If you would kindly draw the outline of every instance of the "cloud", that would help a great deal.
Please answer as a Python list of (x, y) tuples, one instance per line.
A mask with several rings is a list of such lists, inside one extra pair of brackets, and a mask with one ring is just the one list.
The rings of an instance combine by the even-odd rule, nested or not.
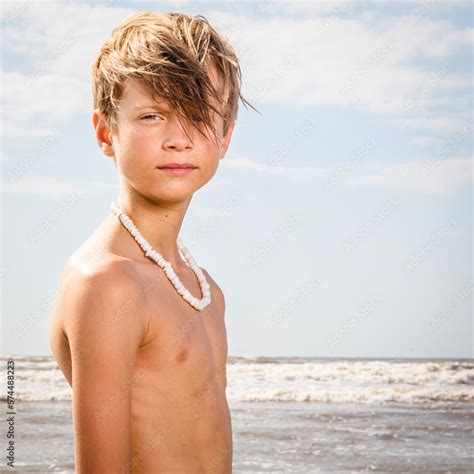
[(50, 136), (55, 133), (55, 130), (51, 128), (42, 128), (39, 126), (33, 129), (24, 127), (21, 127), (18, 123), (13, 125), (10, 121), (2, 123), (1, 131), (2, 135), (10, 137), (10, 138), (26, 140), (27, 141), (33, 139), (39, 139), (44, 138)]
[(2, 182), (2, 192), (26, 195), (52, 196), (54, 197), (76, 193), (78, 188), (77, 185), (56, 179), (52, 178), (33, 178), (29, 179), (21, 179), (12, 183)]
[[(436, 12), (437, 4), (432, 9), (411, 15), (406, 11), (399, 15), (381, 15), (369, 22), (363, 18), (353, 15), (346, 17), (336, 15), (329, 21), (325, 18), (304, 16), (295, 18), (284, 15), (254, 18), (217, 11), (210, 12), (208, 16), (231, 39), (241, 60), (244, 77), (244, 95), (251, 101), (256, 101), (291, 104), (303, 107), (331, 105), (346, 109), (357, 108), (371, 113), (398, 116), (399, 123), (405, 118), (423, 118), (431, 114), (439, 104), (440, 97), (443, 101), (443, 116), (456, 122), (470, 115), (469, 102), (460, 103), (454, 96), (465, 90), (464, 96), (470, 95), (471, 78), (469, 73), (459, 72), (453, 59), (461, 50), (469, 54), (473, 30), (469, 28), (460, 29), (447, 20), (430, 18), (428, 14)], [(297, 3), (298, 8), (312, 8), (313, 2)], [(279, 2), (270, 6), (277, 11), (283, 7)]]
[(346, 181), (346, 185), (376, 185), (385, 187), (405, 189), (419, 192), (439, 194), (447, 193), (462, 185), (474, 181), (472, 172), (473, 158), (453, 158), (440, 160), (433, 158), (426, 160), (421, 160), (416, 162), (395, 164), (376, 163), (368, 165), (356, 175), (348, 177)]
[(19, 179), (12, 183), (3, 182), (1, 188), (2, 192), (26, 195), (51, 196), (53, 197), (77, 193), (79, 189), (80, 193), (108, 192), (117, 192), (121, 189), (118, 183), (97, 182), (90, 182), (84, 185), (83, 184), (71, 183), (66, 181), (53, 178), (37, 177), (29, 179)]
[(411, 139), (411, 142), (417, 145), (423, 146), (428, 145), (428, 146), (435, 145), (439, 144), (441, 141), (440, 139), (435, 137), (423, 135), (421, 135)]
[[(271, 13), (283, 15), (300, 15), (305, 17), (312, 16), (331, 16), (347, 14), (352, 14), (355, 8), (359, 6), (373, 8), (374, 10), (378, 7), (384, 8), (388, 2), (393, 4), (393, 0), (366, 0), (362, 2), (359, 0), (337, 0), (325, 1), (321, 0), (309, 2), (310, 1), (264, 1), (258, 8), (266, 13)], [(469, 0), (461, 0), (439, 1), (429, 2), (426, 0), (411, 0), (403, 5), (409, 10), (428, 11), (434, 8), (445, 10), (461, 6), (469, 6)]]
[(74, 78), (55, 74), (46, 74), (35, 77), (31, 77), (16, 73), (5, 73), (3, 77), (4, 83), (4, 92), (3, 109), (5, 114), (12, 119), (19, 127), (26, 120), (36, 120), (41, 117), (41, 122), (49, 122), (53, 123), (72, 116), (79, 112), (90, 110), (88, 85)]
[[(398, 124), (403, 127), (410, 123), (424, 127), (435, 109), (444, 99), (442, 117), (451, 124), (447, 129), (440, 126), (432, 131), (453, 131), (470, 113), (469, 102), (450, 97), (465, 89), (465, 97), (470, 93), (471, 79), (469, 74), (457, 71), (451, 58), (460, 51), (470, 49), (473, 29), (461, 29), (445, 19), (430, 18), (431, 14), (444, 9), (447, 2), (414, 5), (398, 14), (363, 15), (358, 2), (338, 2), (265, 2), (261, 4), (273, 15), (247, 16), (227, 6), (220, 10), (202, 10), (203, 14), (230, 40), (240, 58), (244, 77), (243, 94), (250, 100), (308, 107), (322, 105), (364, 109), (370, 113), (394, 116)], [(91, 5), (80, 3), (30, 3), (10, 11), (2, 28), (3, 45), (16, 58), (9, 60), (2, 78), (4, 108), (9, 114), (9, 125), (3, 132), (9, 137), (18, 136), (26, 128), (32, 131), (32, 139), (78, 113), (92, 109), (90, 66), (99, 49), (115, 27), (135, 10), (117, 5)], [(384, 2), (364, 2), (375, 12), (383, 12)], [(20, 63), (30, 65), (29, 73), (21, 72)], [(296, 16), (287, 15), (290, 10), (300, 14)], [(168, 5), (183, 6), (179, 1)]]
[[(73, 118), (78, 113), (92, 111), (91, 75), (90, 70), (93, 59), (106, 39), (117, 24), (133, 13), (131, 9), (101, 5), (92, 6), (84, 4), (63, 4), (59, 2), (35, 3), (24, 2), (23, 8), (11, 9), (5, 14), (8, 21), (3, 24), (1, 31), (4, 47), (12, 57), (6, 64), (1, 78), (2, 86), (2, 109), (9, 125), (1, 133), (8, 138), (14, 138), (25, 134), (25, 129), (31, 132), (24, 138), (33, 140), (45, 134), (45, 129), (56, 128), (66, 120)], [(31, 64), (29, 68), (19, 66), (24, 63)]]
[(435, 116), (431, 116), (421, 117), (407, 118), (399, 120), (395, 119), (394, 122), (397, 122), (400, 127), (409, 128), (422, 131), (422, 130), (426, 130), (438, 132), (442, 134), (451, 134), (463, 131), (466, 127), (470, 127), (472, 130), (472, 122), (469, 122), (469, 117), (463, 118), (462, 116), (456, 117)]
[(304, 178), (308, 177), (324, 177), (326, 173), (325, 169), (314, 167), (291, 167), (266, 163), (261, 163), (246, 157), (239, 158), (233, 158), (223, 161), (220, 166), (227, 168), (255, 172), (288, 176), (299, 178), (300, 177)]
[(428, 159), (396, 164), (386, 164), (381, 161), (369, 163), (355, 167), (346, 174), (340, 173), (335, 169), (316, 167), (293, 167), (261, 163), (246, 157), (229, 159), (222, 162), (221, 166), (229, 169), (260, 173), (271, 175), (279, 175), (290, 178), (307, 179), (320, 178), (323, 183), (334, 183), (334, 176), (343, 176), (336, 181), (337, 186), (377, 186), (410, 190), (419, 192), (436, 194), (449, 192), (459, 186), (473, 181), (473, 159), (465, 157), (447, 159), (436, 157)]
[(318, 0), (317, 2), (297, 1), (288, 2), (282, 1), (275, 2), (273, 1), (264, 1), (259, 7), (260, 10), (266, 13), (270, 13), (282, 15), (288, 15), (321, 16), (340, 14), (351, 12), (355, 5), (355, 0), (336, 0), (326, 1)]
[(222, 211), (218, 208), (215, 208), (207, 206), (198, 205), (194, 205), (192, 209), (192, 214), (196, 216), (204, 218), (218, 216), (220, 215)]

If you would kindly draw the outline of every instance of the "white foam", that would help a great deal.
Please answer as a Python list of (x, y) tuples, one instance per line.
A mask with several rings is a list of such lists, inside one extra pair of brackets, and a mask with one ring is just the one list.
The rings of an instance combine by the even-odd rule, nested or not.
[[(469, 362), (437, 361), (418, 361), (396, 362), (373, 360), (329, 360), (299, 361), (295, 359), (276, 359), (273, 363), (271, 358), (233, 358), (227, 366), (228, 383), (227, 395), (230, 402), (296, 401), (302, 402), (352, 403), (380, 404), (384, 403), (425, 404), (474, 403), (474, 363)], [(22, 358), (15, 361), (15, 398), (22, 401), (71, 400), (72, 391), (53, 359)], [(7, 367), (3, 358), (2, 367)]]

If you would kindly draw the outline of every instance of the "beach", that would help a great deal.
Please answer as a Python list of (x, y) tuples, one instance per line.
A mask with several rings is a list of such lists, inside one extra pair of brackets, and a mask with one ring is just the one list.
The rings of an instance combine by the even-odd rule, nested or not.
[[(474, 365), (472, 360), (427, 361), (410, 360), (331, 359), (234, 357), (228, 363), (228, 398), (231, 411), (234, 443), (233, 472), (259, 473), (394, 472), (474, 472), (472, 447), (474, 418)], [(52, 357), (15, 358), (16, 417), (15, 422), (15, 472), (74, 472), (74, 453), (70, 389)], [(1, 472), (13, 471), (3, 463)], [(2, 368), (7, 363), (3, 357)]]

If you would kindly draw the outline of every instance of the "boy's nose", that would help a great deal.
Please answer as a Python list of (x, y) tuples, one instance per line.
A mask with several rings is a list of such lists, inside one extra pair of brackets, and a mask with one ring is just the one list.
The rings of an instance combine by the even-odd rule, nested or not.
[(187, 148), (192, 148), (192, 144), (191, 137), (187, 136), (186, 132), (190, 133), (189, 126), (186, 131), (183, 126), (176, 117), (173, 121), (168, 122), (168, 127), (166, 131), (166, 137), (164, 141), (163, 147), (172, 149), (177, 150), (183, 150)]

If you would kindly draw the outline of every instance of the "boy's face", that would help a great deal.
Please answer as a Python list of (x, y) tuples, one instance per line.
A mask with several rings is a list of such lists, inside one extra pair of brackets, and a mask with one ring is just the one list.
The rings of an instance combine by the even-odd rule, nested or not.
[[(150, 93), (135, 81), (129, 81), (123, 91), (117, 116), (117, 124), (115, 132), (109, 132), (106, 117), (94, 110), (93, 121), (99, 145), (106, 156), (114, 157), (120, 174), (122, 185), (128, 187), (127, 191), (141, 194), (152, 201), (181, 202), (190, 199), (193, 193), (206, 184), (216, 172), (219, 160), (223, 158), (228, 148), (235, 123), (231, 123), (227, 134), (223, 137), (223, 119), (215, 113), (214, 124), (217, 131), (217, 137), (205, 136), (187, 122), (182, 121), (192, 142), (188, 138), (171, 106), (165, 101), (155, 102)], [(190, 172), (182, 175), (174, 175), (159, 168), (174, 163), (189, 163), (197, 167)], [(211, 69), (211, 76), (216, 86), (218, 78), (215, 69)]]

